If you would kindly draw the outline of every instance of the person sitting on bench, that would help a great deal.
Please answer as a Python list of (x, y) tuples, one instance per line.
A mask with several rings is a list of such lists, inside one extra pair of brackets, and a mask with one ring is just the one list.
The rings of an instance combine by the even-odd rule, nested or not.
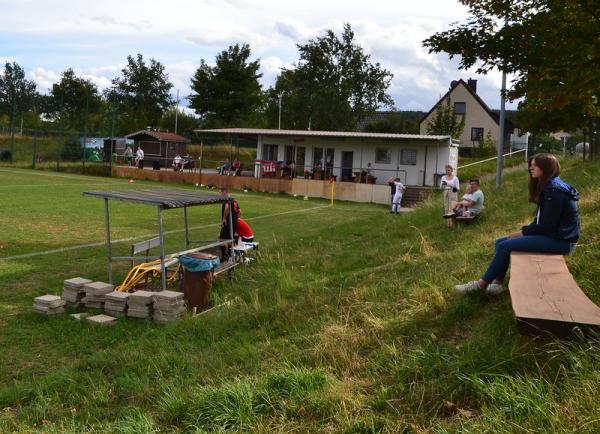
[(580, 225), (577, 203), (580, 194), (575, 189), (560, 178), (560, 166), (556, 156), (544, 153), (536, 155), (529, 160), (529, 201), (537, 204), (536, 219), (530, 224), (522, 227), (521, 230), (496, 240), (494, 257), (487, 270), (481, 278), (455, 287), (457, 291), (463, 293), (480, 290), (486, 290), (490, 294), (499, 294), (505, 290), (504, 281), (509, 265), (511, 251), (557, 254), (567, 255), (574, 250), (579, 237)]
[(236, 231), (235, 235), (237, 240), (237, 243), (240, 244), (240, 242), (248, 243), (252, 243), (254, 240), (254, 234), (251, 228), (246, 221), (239, 217), (237, 220), (237, 224)]
[(463, 196), (462, 195), (461, 201), (452, 203), (453, 206), (452, 211), (457, 215), (462, 215), (466, 213), (469, 213), (468, 209), (469, 205), (474, 202), (473, 191), (470, 185), (468, 185)]

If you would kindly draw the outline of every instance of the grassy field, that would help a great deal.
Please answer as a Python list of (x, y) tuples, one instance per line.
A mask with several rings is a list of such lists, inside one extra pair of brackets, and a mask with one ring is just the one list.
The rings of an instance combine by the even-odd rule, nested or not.
[[(526, 177), (523, 171), (506, 175), (501, 193), (485, 182), (486, 213), (475, 225), (448, 230), (443, 223), (437, 195), (414, 212), (393, 217), (384, 206), (338, 202), (331, 208), (322, 200), (305, 201), (282, 195), (237, 194), (244, 215), (250, 221), (261, 244), (257, 262), (236, 272), (234, 280), (221, 279), (213, 289), (215, 304), (232, 299), (230, 307), (167, 326), (122, 319), (112, 328), (98, 328), (63, 316), (48, 318), (32, 312), (32, 297), (46, 293), (59, 293), (64, 279), (80, 275), (93, 279), (106, 279), (102, 200), (81, 196), (84, 190), (161, 186), (148, 183), (128, 184), (123, 180), (0, 168), (0, 367), (0, 432), (271, 432), (596, 432), (600, 431), (600, 340), (593, 338), (569, 341), (536, 340), (518, 335), (507, 294), (494, 298), (483, 295), (463, 297), (453, 294), (452, 285), (480, 275), (491, 256), (494, 239), (529, 221), (534, 208), (526, 202)], [(567, 162), (563, 176), (581, 191), (583, 235), (576, 252), (566, 259), (578, 283), (595, 302), (600, 303), (600, 186), (600, 164)], [(114, 239), (143, 239), (156, 233), (155, 208), (117, 203), (111, 206)], [(190, 212), (194, 238), (213, 238), (217, 232), (218, 208), (198, 207)], [(177, 210), (164, 213), (170, 251), (183, 247), (182, 216)], [(132, 241), (119, 242), (116, 253), (125, 253)]]

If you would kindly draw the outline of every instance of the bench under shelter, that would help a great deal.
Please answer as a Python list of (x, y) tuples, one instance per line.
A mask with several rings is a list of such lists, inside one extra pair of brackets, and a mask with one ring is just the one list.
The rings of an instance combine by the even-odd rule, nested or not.
[[(191, 240), (189, 232), (188, 208), (195, 206), (221, 204), (229, 202), (230, 209), (233, 209), (233, 197), (209, 194), (180, 189), (145, 189), (133, 190), (98, 191), (83, 192), (83, 195), (100, 198), (104, 200), (109, 284), (113, 284), (113, 261), (132, 261), (136, 259), (134, 251), (131, 256), (113, 256), (111, 244), (111, 232), (109, 205), (109, 200), (116, 200), (131, 203), (155, 206), (157, 211), (159, 256), (145, 258), (152, 260), (160, 260), (160, 267), (163, 290), (167, 288), (166, 275), (166, 268), (174, 262), (177, 262), (178, 256), (223, 246), (231, 248), (230, 257), (234, 259), (234, 238), (232, 214), (229, 214), (230, 239), (209, 241), (201, 240)], [(185, 241), (186, 250), (169, 254), (165, 254), (164, 243), (163, 212), (171, 209), (183, 209)], [(195, 248), (191, 246), (201, 244)]]

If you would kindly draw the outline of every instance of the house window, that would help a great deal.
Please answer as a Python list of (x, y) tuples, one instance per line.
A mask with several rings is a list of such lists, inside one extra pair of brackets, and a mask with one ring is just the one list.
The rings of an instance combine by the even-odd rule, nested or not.
[(471, 128), (471, 141), (482, 141), (483, 139), (484, 133), (484, 129), (482, 128)]
[(401, 152), (400, 164), (403, 165), (416, 165), (417, 163), (417, 151), (414, 149), (402, 149)]
[(386, 164), (391, 164), (391, 148), (376, 148), (375, 151), (375, 163)]
[(466, 103), (464, 102), (455, 102), (454, 105), (454, 113), (460, 115), (464, 115), (466, 112)]
[(263, 148), (262, 159), (265, 160), (276, 161), (278, 156), (278, 145), (272, 144), (263, 144)]

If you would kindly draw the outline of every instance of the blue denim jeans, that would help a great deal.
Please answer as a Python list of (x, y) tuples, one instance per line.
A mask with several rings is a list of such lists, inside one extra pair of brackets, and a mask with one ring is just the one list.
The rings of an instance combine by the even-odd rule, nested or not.
[(495, 280), (503, 281), (507, 272), (510, 261), (510, 255), (512, 251), (557, 254), (565, 255), (574, 250), (576, 244), (567, 241), (555, 239), (547, 236), (537, 235), (530, 235), (509, 239), (508, 237), (504, 237), (497, 239), (495, 245), (496, 247), (494, 256), (488, 268), (482, 278), (485, 282), (490, 283)]

